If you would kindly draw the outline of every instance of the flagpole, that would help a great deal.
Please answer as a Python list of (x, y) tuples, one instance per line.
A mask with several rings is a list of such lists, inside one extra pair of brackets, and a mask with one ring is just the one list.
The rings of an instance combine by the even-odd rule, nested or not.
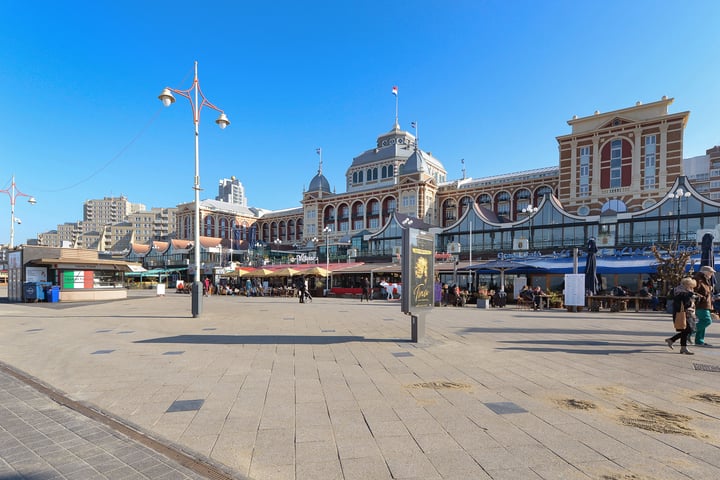
[(398, 87), (393, 85), (392, 89), (392, 93), (395, 97), (395, 128), (399, 128), (398, 104)]

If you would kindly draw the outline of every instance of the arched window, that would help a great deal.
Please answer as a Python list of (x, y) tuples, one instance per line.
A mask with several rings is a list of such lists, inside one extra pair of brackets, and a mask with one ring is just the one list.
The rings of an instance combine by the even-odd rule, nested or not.
[(220, 237), (221, 238), (225, 239), (229, 239), (230, 238), (229, 233), (229, 224), (227, 219), (225, 218), (221, 218), (219, 223)]
[(443, 227), (448, 226), (454, 223), (457, 218), (457, 205), (455, 199), (446, 199), (442, 207), (442, 217)]
[(291, 219), (291, 220), (288, 221), (287, 226), (287, 232), (288, 237), (286, 238), (290, 241), (292, 241), (296, 240), (295, 221)]
[(500, 192), (496, 197), (495, 212), (499, 215), (504, 216), (510, 219), (510, 211), (511, 197), (508, 192)]
[(373, 169), (373, 180), (377, 180), (378, 178), (378, 168), (376, 167), (374, 168)]
[(192, 219), (191, 217), (185, 217), (183, 221), (184, 225), (183, 227), (184, 237), (185, 239), (189, 239), (193, 238)]
[(460, 205), (459, 216), (460, 217), (472, 206), (473, 202), (472, 198), (468, 196), (464, 196), (460, 201)]
[(335, 220), (335, 210), (333, 206), (327, 206), (324, 212), (323, 223), (322, 229), (323, 228), (327, 226), (334, 226)]
[(477, 203), (481, 206), (488, 208), (492, 208), (492, 199), (490, 195), (486, 194), (481, 194), (481, 195), (477, 197)]
[(352, 228), (354, 230), (359, 230), (363, 229), (364, 221), (364, 206), (362, 202), (358, 201), (352, 204), (351, 216)]
[(204, 236), (211, 237), (215, 236), (215, 220), (213, 216), (208, 216), (205, 218), (204, 225), (205, 225)]
[(614, 211), (618, 213), (622, 213), (627, 211), (627, 207), (625, 203), (618, 199), (611, 199), (606, 202), (601, 208), (601, 212), (605, 212), (609, 210)]
[(358, 174), (358, 183), (363, 183), (363, 171), (359, 171)]
[(382, 166), (381, 173), (381, 178), (387, 178), (387, 166)]
[(353, 184), (357, 183), (358, 179), (357, 181), (357, 172), (353, 172), (352, 180)]
[(388, 177), (393, 177), (394, 175), (394, 167), (393, 165), (389, 165), (388, 168)]

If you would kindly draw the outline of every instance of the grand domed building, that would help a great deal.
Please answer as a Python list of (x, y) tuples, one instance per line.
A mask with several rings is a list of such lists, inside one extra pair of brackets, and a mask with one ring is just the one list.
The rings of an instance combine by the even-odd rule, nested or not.
[[(683, 134), (690, 112), (669, 113), (673, 99), (664, 97), (658, 101), (568, 120), (571, 132), (557, 137), (559, 152), (558, 165), (482, 178), (449, 179), (441, 161), (419, 147), (414, 134), (401, 129), (397, 121), (389, 131), (378, 136), (373, 147), (353, 158), (345, 174), (345, 191), (336, 192), (322, 171), (322, 158), (302, 197), (301, 207), (272, 211), (207, 200), (200, 203), (202, 236), (217, 239), (224, 251), (248, 251), (258, 247), (275, 252), (315, 254), (324, 260), (327, 249), (332, 260), (349, 257), (366, 262), (390, 260), (400, 246), (402, 219), (413, 218), (436, 231), (436, 250), (440, 253), (451, 252), (463, 259), (493, 258), (500, 253), (511, 255), (561, 254), (574, 247), (583, 248), (592, 237), (600, 248), (639, 251), (657, 243), (673, 241), (695, 245), (698, 231), (714, 231), (720, 219), (720, 204), (713, 200), (712, 175), (720, 176), (720, 150), (711, 148), (705, 174), (687, 178), (683, 165)], [(177, 237), (192, 240), (193, 203), (177, 206)]]

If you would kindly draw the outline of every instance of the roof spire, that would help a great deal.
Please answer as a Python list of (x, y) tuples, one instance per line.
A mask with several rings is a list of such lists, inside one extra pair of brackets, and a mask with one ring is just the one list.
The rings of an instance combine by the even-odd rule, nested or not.
[(320, 147), (316, 149), (316, 153), (320, 156), (318, 170), (318, 175), (322, 175), (322, 148)]

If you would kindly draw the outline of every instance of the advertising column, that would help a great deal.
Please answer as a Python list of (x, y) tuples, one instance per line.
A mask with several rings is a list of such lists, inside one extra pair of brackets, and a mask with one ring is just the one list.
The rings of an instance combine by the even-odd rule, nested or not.
[(401, 256), (403, 292), (401, 299), (401, 308), (403, 313), (411, 316), (411, 336), (413, 342), (417, 342), (425, 335), (425, 314), (433, 307), (434, 301), (434, 235), (428, 232), (408, 227), (403, 230), (403, 242)]

